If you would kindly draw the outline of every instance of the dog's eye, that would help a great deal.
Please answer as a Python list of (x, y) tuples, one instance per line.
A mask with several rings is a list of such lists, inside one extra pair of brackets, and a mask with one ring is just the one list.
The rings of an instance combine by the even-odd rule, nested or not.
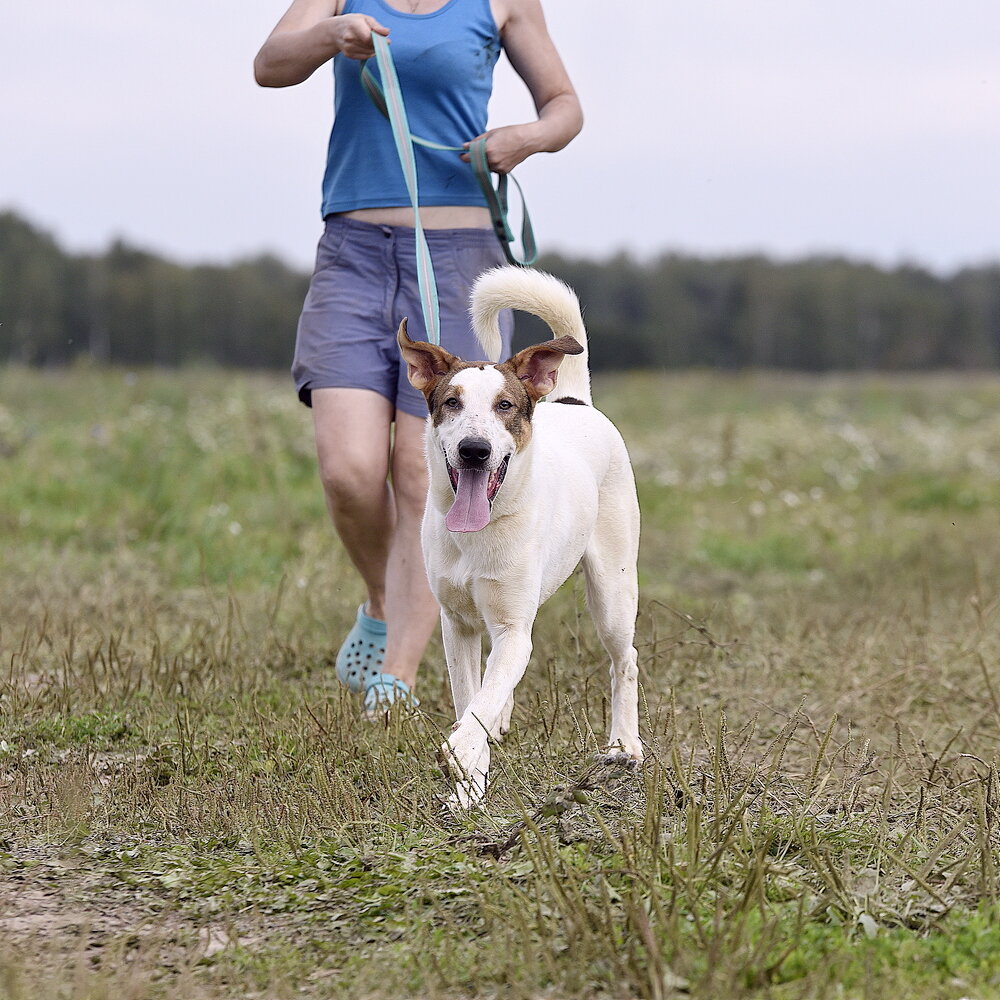
[(505, 399), (501, 399), (497, 404), (497, 408), (501, 410), (508, 410), (512, 408), (514, 404), (510, 401)]
[(455, 397), (450, 397), (445, 400), (443, 405), (448, 408), (453, 409), (460, 407), (459, 400)]

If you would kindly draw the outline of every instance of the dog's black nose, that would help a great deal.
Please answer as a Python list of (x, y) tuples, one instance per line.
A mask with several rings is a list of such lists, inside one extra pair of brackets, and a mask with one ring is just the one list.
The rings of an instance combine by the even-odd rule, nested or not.
[(491, 444), (483, 438), (471, 437), (462, 440), (459, 444), (458, 449), (459, 456), (462, 461), (471, 465), (480, 465), (486, 462), (491, 454)]

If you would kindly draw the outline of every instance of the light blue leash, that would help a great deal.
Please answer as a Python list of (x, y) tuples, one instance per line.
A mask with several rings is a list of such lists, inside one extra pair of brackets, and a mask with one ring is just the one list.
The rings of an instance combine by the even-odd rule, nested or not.
[[(432, 264), (419, 213), (416, 165), (410, 132), (398, 79), (385, 37), (372, 32), (376, 58), (388, 95), (383, 112), (388, 116), (414, 213), (418, 285), (427, 336), (431, 343), (440, 345), (440, 321), (437, 291)], [(362, 81), (368, 70), (364, 64), (362, 70)]]
[[(440, 344), (440, 318), (436, 283), (430, 255), (419, 214), (417, 175), (413, 143), (433, 150), (460, 153), (468, 151), (472, 168), (486, 199), (495, 231), (507, 260), (519, 266), (531, 266), (537, 258), (537, 249), (528, 211), (520, 185), (511, 175), (499, 174), (498, 184), (494, 190), (486, 153), (486, 139), (480, 139), (470, 144), (467, 151), (463, 146), (449, 146), (416, 136), (410, 132), (401, 90), (387, 39), (373, 32), (372, 37), (376, 59), (383, 85), (379, 84), (370, 70), (366, 59), (361, 68), (361, 82), (374, 104), (389, 120), (414, 213), (418, 285), (427, 336), (431, 343)], [(521, 235), (524, 257), (516, 258), (511, 247), (514, 237), (508, 222), (507, 176), (514, 181), (520, 195), (523, 208)]]

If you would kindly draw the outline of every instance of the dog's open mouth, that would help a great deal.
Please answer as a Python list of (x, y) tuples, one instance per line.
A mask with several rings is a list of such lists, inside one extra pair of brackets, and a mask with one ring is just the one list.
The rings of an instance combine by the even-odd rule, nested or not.
[[(487, 499), (491, 505), (505, 477), (510, 457), (509, 455), (504, 458), (499, 467), (490, 474), (487, 485)], [(481, 474), (483, 470), (476, 470), (472, 469), (458, 470), (445, 460), (453, 489), (457, 494), (459, 486), (461, 472)]]
[(455, 493), (455, 500), (446, 517), (446, 525), (451, 531), (468, 532), (481, 530), (489, 523), (492, 504), (504, 480), (510, 459), (508, 454), (495, 470), (464, 468), (456, 468), (446, 461), (451, 484)]

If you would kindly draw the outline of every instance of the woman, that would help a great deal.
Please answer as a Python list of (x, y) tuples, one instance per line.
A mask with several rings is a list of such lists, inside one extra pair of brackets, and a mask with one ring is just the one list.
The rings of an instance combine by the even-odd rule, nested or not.
[[(426, 491), (423, 439), (426, 404), (408, 383), (396, 349), (395, 334), (401, 316), (409, 316), (411, 336), (423, 337), (416, 279), (413, 216), (389, 127), (360, 88), (360, 61), (374, 56), (372, 33), (389, 38), (412, 132), (448, 145), (464, 145), (485, 135), (490, 169), (507, 173), (533, 153), (560, 150), (581, 130), (582, 116), (577, 96), (548, 33), (539, 0), (294, 0), (255, 58), (255, 77), (261, 86), (281, 87), (299, 84), (332, 58), (335, 78), (335, 112), (323, 189), (324, 232), (299, 326), (293, 372), (301, 400), (312, 407), (321, 480), (333, 523), (368, 592), (337, 658), (338, 677), (353, 689), (365, 691), (369, 715), (400, 697), (411, 698), (420, 660), (439, 614), (425, 578), (419, 535)], [(468, 291), (480, 272), (503, 261), (484, 200), (465, 156), (416, 148), (421, 215), (438, 281), (442, 346), (458, 356), (477, 357), (480, 353), (467, 321)], [(486, 131), (486, 107), (492, 88), (492, 74), (501, 46), (533, 96), (538, 120)], [(508, 349), (512, 322), (508, 316), (504, 333)]]

